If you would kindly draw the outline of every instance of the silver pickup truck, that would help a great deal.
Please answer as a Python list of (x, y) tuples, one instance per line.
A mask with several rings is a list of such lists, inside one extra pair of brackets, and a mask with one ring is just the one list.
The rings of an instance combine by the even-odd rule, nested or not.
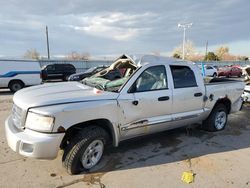
[[(76, 174), (90, 169), (97, 165), (100, 160), (107, 145), (118, 146), (119, 142), (132, 138), (196, 123), (201, 123), (202, 128), (209, 131), (219, 131), (225, 128), (229, 114), (240, 110), (242, 103), (241, 95), (244, 89), (244, 82), (214, 78), (210, 80), (204, 79), (199, 69), (194, 63), (171, 58), (148, 55), (140, 56), (132, 56), (124, 55), (119, 58), (108, 68), (95, 75), (80, 82), (53, 83), (36, 86), (20, 90), (14, 96), (12, 113), (5, 122), (5, 127), (8, 144), (13, 150), (22, 155), (42, 159), (52, 159), (56, 157), (60, 149), (64, 150), (62, 161), (69, 174)], [(106, 80), (105, 75), (118, 68), (121, 72), (121, 78), (114, 80)]]

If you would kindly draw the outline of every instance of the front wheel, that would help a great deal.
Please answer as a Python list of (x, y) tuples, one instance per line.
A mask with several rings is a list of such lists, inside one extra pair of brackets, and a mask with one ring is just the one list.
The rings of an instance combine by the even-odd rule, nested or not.
[(223, 104), (219, 104), (215, 106), (208, 118), (204, 121), (202, 126), (205, 130), (213, 132), (220, 131), (224, 129), (226, 125), (227, 121), (228, 113), (228, 111), (225, 105)]
[(82, 131), (72, 138), (72, 139), (67, 147), (65, 148), (63, 156), (63, 164), (64, 166), (67, 170), (69, 174), (77, 174), (84, 171), (89, 170), (98, 164), (98, 163), (101, 159), (104, 151), (105, 146), (108, 140), (108, 136), (107, 132), (103, 129), (99, 127), (95, 126), (93, 126), (82, 129)]

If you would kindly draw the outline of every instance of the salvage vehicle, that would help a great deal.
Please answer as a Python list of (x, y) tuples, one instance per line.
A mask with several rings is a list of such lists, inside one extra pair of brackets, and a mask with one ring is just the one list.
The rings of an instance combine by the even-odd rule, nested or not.
[(250, 68), (248, 65), (246, 68), (245, 66), (242, 70), (244, 78), (244, 81), (246, 84), (244, 91), (242, 95), (242, 97), (245, 103), (246, 102), (250, 102)]
[[(121, 141), (196, 123), (201, 123), (202, 128), (208, 131), (220, 131), (225, 128), (228, 118), (228, 114), (236, 112), (241, 108), (242, 102), (241, 95), (244, 89), (244, 82), (226, 79), (212, 78), (204, 80), (197, 66), (192, 62), (172, 58), (149, 55), (137, 56), (122, 55), (111, 65), (107, 71), (101, 73), (97, 76), (79, 82), (51, 83), (24, 89), (16, 93), (13, 98), (14, 103), (12, 113), (5, 122), (5, 131), (9, 147), (16, 152), (24, 156), (42, 159), (55, 159), (60, 149), (64, 150), (62, 161), (69, 174), (77, 174), (98, 167), (98, 163), (101, 159), (108, 145), (118, 146)], [(115, 69), (125, 69), (122, 79), (109, 80), (102, 76)]]
[(244, 102), (250, 102), (250, 85), (246, 85), (243, 93), (242, 96)]
[(104, 65), (101, 66), (93, 67), (92, 67), (87, 70), (84, 72), (77, 73), (73, 74), (68, 77), (68, 81), (79, 81), (87, 77), (89, 77), (97, 73), (106, 68), (108, 67)]
[(248, 67), (244, 67), (242, 70), (242, 75), (244, 76), (244, 80), (246, 83), (250, 83), (250, 66), (246, 66)]

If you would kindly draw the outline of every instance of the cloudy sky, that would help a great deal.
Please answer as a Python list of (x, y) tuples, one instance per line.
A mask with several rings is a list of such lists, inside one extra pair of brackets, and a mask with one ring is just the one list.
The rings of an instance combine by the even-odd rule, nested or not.
[(46, 55), (46, 49), (45, 26), (48, 25), (49, 29), (51, 55), (58, 55), (70, 53), (72, 51), (87, 52), (95, 56), (108, 54), (135, 53), (142, 53), (159, 52), (165, 54), (171, 53), (175, 47), (180, 45), (182, 41), (183, 30), (177, 27), (178, 23), (193, 22), (192, 28), (187, 30), (187, 38), (193, 42), (200, 52), (204, 52), (206, 40), (209, 44), (209, 50), (211, 51), (222, 45), (228, 45), (231, 53), (250, 56), (250, 4), (249, 0), (182, 0), (181, 1), (167, 0), (70, 0), (0, 0), (0, 55), (11, 57), (22, 57), (26, 50), (34, 48), (42, 55)]

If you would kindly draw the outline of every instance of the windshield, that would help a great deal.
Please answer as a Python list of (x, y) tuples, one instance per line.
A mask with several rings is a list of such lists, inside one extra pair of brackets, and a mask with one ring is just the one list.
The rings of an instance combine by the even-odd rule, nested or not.
[(118, 92), (122, 85), (128, 80), (130, 76), (128, 76), (118, 79), (112, 81), (104, 78), (96, 77), (85, 78), (82, 82), (82, 83), (91, 87), (94, 87), (101, 90), (113, 92)]
[(97, 73), (90, 77), (83, 79), (82, 82), (84, 84), (102, 90), (114, 92), (118, 92), (119, 90), (137, 69), (137, 66), (129, 59), (124, 58), (116, 60), (110, 67), (109, 67)]

